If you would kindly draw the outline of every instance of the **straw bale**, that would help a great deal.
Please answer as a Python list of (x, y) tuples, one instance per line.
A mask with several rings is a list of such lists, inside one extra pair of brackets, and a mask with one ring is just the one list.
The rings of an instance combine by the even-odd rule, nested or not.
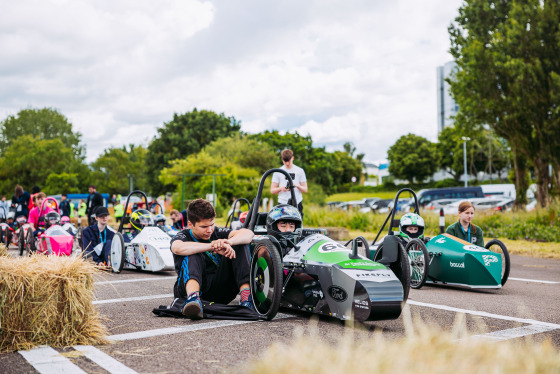
[(493, 342), (468, 335), (464, 323), (456, 323), (451, 331), (445, 331), (438, 328), (428, 326), (416, 320), (413, 329), (409, 320), (406, 336), (397, 340), (385, 337), (380, 333), (373, 333), (369, 338), (355, 338), (350, 328), (344, 336), (336, 336), (326, 340), (316, 328), (311, 327), (311, 332), (304, 334), (301, 329), (297, 330), (293, 339), (289, 344), (274, 343), (262, 354), (246, 363), (233, 369), (233, 373), (263, 373), (276, 374), (293, 372), (296, 367), (298, 374), (317, 373), (368, 373), (387, 374), (402, 373), (461, 374), (484, 373), (557, 373), (560, 366), (560, 352), (548, 340), (537, 344), (530, 339), (513, 341)]
[(31, 348), (37, 345), (49, 345), (55, 347), (63, 347), (75, 345), (106, 344), (107, 329), (101, 322), (99, 314), (93, 305), (94, 274), (98, 271), (92, 263), (84, 261), (78, 257), (35, 255), (25, 258), (0, 257), (0, 351), (11, 351)]
[(3, 244), (0, 244), (0, 257), (5, 256), (9, 256), (7, 247)]

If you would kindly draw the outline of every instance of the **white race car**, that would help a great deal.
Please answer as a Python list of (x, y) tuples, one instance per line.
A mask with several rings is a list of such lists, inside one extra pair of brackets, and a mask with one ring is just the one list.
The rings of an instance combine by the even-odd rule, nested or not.
[(128, 197), (124, 208), (125, 213), (111, 244), (110, 257), (110, 263), (111, 267), (114, 272), (119, 272), (123, 269), (129, 269), (149, 271), (154, 272), (174, 270), (174, 261), (170, 246), (171, 238), (176, 232), (172, 230), (165, 230), (164, 227), (155, 225), (153, 214), (144, 209), (139, 209), (134, 211), (130, 214), (126, 213), (130, 202), (130, 197), (134, 195), (140, 195), (144, 200), (144, 206), (147, 206), (148, 200), (144, 192), (137, 190), (131, 193)]

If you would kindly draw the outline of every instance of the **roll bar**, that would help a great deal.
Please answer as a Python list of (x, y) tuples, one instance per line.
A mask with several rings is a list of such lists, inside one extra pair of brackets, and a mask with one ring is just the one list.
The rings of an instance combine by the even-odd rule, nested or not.
[(388, 221), (390, 220), (388, 232), (388, 235), (393, 235), (393, 227), (397, 226), (399, 225), (399, 221), (394, 220), (395, 215), (398, 201), (400, 194), (404, 192), (410, 192), (414, 199), (414, 213), (419, 214), (419, 208), (417, 196), (413, 190), (409, 188), (403, 188), (398, 191), (396, 195), (394, 200), (393, 207), (389, 212), (386, 219), (373, 242), (372, 242), (371, 246), (375, 245), (376, 242)]

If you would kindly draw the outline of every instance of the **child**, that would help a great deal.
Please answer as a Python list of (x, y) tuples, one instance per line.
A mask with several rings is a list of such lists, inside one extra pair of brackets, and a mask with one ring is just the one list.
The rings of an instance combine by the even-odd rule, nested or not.
[(401, 217), (399, 225), (399, 232), (398, 236), (407, 242), (414, 238), (422, 239), (424, 232), (425, 225), (422, 217), (417, 214), (413, 213), (407, 213)]
[(458, 222), (452, 224), (446, 229), (446, 233), (473, 244), (483, 247), (484, 245), (483, 234), (482, 230), (471, 222), (474, 215), (474, 205), (468, 201), (462, 201), (458, 208)]

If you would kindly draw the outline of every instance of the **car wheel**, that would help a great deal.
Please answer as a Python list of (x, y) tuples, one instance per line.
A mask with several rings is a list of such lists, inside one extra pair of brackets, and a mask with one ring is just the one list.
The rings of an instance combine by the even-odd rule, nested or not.
[(283, 277), (282, 264), (279, 249), (268, 239), (256, 241), (252, 254), (250, 265), (250, 286), (253, 303), (256, 311), (262, 319), (271, 320), (277, 314), (280, 304), (280, 300), (282, 295)]

